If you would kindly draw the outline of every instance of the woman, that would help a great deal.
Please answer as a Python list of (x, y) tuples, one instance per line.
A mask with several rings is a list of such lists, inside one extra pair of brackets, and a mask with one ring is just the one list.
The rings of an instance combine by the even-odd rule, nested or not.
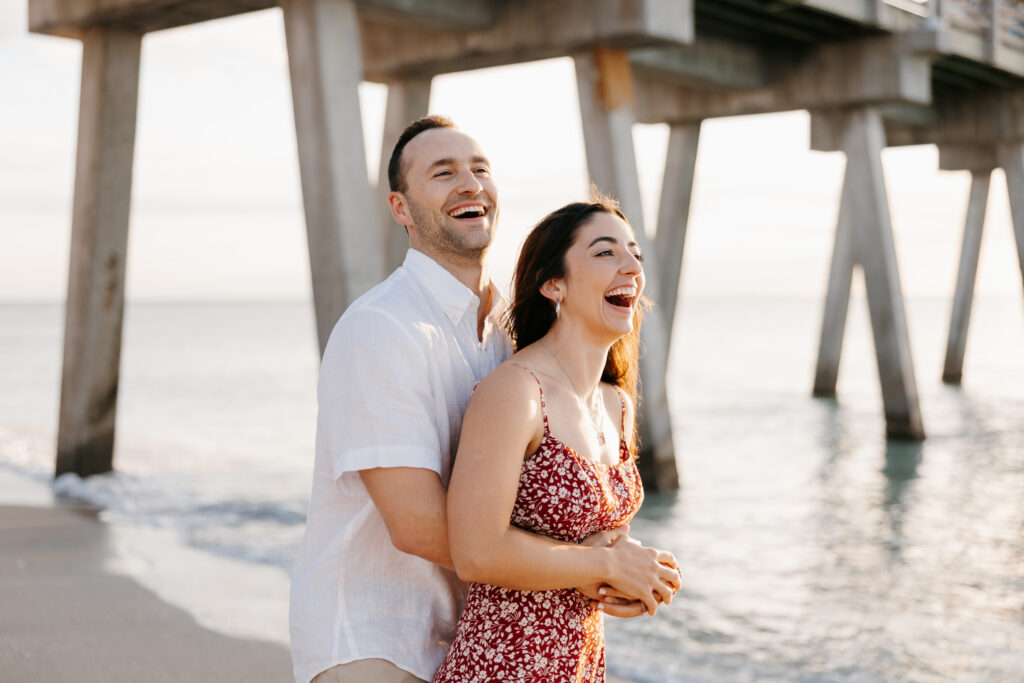
[[(605, 669), (602, 611), (623, 616), (654, 612), (678, 590), (681, 581), (672, 554), (644, 547), (621, 534), (605, 547), (556, 545), (545, 551), (522, 546), (512, 525), (564, 541), (576, 541), (625, 526), (640, 506), (644, 494), (633, 456), (638, 337), (644, 279), (640, 254), (632, 230), (616, 205), (602, 198), (595, 202), (570, 204), (544, 218), (525, 240), (514, 277), (515, 299), (509, 311), (509, 329), (518, 352), (481, 381), (468, 407), (448, 494), (448, 527), (452, 558), (459, 576), (471, 584), (465, 610), (449, 653), (435, 677), (435, 683), (508, 680), (603, 681)], [(600, 591), (625, 598), (618, 604), (597, 602)]]

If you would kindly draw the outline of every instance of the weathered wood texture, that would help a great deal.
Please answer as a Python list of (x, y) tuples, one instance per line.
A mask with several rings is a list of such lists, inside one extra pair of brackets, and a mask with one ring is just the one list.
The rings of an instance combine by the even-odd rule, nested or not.
[(666, 349), (671, 349), (689, 214), (697, 157), (700, 123), (688, 125), (671, 125), (660, 199), (657, 230), (654, 242), (655, 257), (659, 277), (660, 309), (663, 315), (664, 327), (668, 335), (665, 344)]
[[(606, 48), (597, 49), (574, 56), (588, 167), (592, 181), (601, 190), (617, 198), (633, 229), (642, 251), (651, 254), (653, 250), (644, 228), (641, 200), (632, 136), (632, 82), (628, 56), (623, 52)], [(646, 351), (640, 361), (642, 412), (638, 424), (642, 446), (639, 464), (644, 481), (656, 491), (672, 491), (679, 487), (665, 377), (668, 339), (662, 312), (656, 308), (646, 316), (642, 332)], [(656, 261), (652, 259), (645, 268), (647, 277), (646, 294), (657, 302), (661, 300), (659, 275)]]
[(432, 75), (563, 56), (602, 45), (622, 49), (664, 44), (681, 44), (692, 40), (694, 33), (691, 0), (520, 0), (503, 4), (496, 23), (488, 29), (440, 32), (410, 27), (384, 27), (368, 24), (363, 25), (364, 62), (367, 80), (386, 82), (407, 77)]
[(857, 203), (862, 199), (857, 195), (858, 185), (855, 175), (857, 171), (848, 156), (845, 170), (827, 287), (826, 296), (813, 389), (813, 395), (819, 397), (832, 397), (836, 395), (839, 366), (844, 338), (855, 262), (855, 240), (857, 227), (854, 223)]
[[(639, 68), (636, 89), (636, 115), (638, 121), (646, 123), (686, 123), (714, 117), (757, 114), (800, 109), (821, 109), (884, 103), (928, 104), (931, 100), (929, 57), (916, 52), (906, 35), (872, 37), (807, 48), (766, 48), (758, 51), (760, 58), (760, 85), (750, 88), (730, 88), (702, 89), (682, 84), (680, 78), (665, 77), (664, 71), (670, 68), (678, 73), (687, 64), (665, 59), (658, 69), (652, 58), (647, 58)], [(755, 59), (747, 45), (735, 57), (745, 63)], [(723, 66), (723, 74), (732, 74), (738, 66)], [(677, 55), (698, 47), (674, 49)], [(704, 74), (708, 79), (713, 72), (705, 68)]]
[(933, 113), (932, 122), (922, 125), (887, 125), (887, 144), (891, 146), (920, 144), (959, 145), (975, 147), (988, 145), (993, 146), (1024, 142), (1024, 88), (1019, 85), (1013, 88), (986, 88), (978, 90), (943, 90), (935, 92), (931, 107)]
[(1019, 265), (1022, 277), (1022, 285), (1024, 285), (1024, 144), (1017, 143), (999, 146), (999, 160), (1005, 174), (1010, 204), (1012, 221)]
[(110, 471), (112, 465), (124, 302), (125, 274), (136, 117), (141, 36), (136, 33), (97, 28), (83, 34), (82, 78), (63, 361), (56, 467), (57, 475), (72, 471), (82, 476)]
[[(31, 31), (80, 38), (82, 30), (99, 25), (115, 26), (139, 32), (160, 30), (278, 6), (278, 0), (29, 0), (29, 25)], [(357, 0), (361, 19), (385, 25), (407, 25), (440, 29), (483, 28), (494, 24), (504, 0)]]
[(960, 259), (952, 309), (950, 326), (942, 378), (944, 382), (957, 385), (961, 382), (965, 352), (984, 223), (990, 186), (991, 171), (973, 173), (968, 204)]
[(385, 273), (389, 273), (402, 264), (409, 245), (407, 231), (393, 219), (385, 197), (389, 191), (388, 167), (391, 154), (400, 134), (410, 122), (428, 114), (431, 78), (419, 78), (389, 83), (379, 168), (377, 190), (375, 194), (375, 205), (383, 249)]
[(210, 20), (277, 6), (276, 0), (29, 0), (29, 29), (34, 32), (78, 38), (82, 37), (84, 31), (97, 26), (108, 26), (141, 33)]
[(853, 212), (849, 220), (854, 227), (854, 254), (863, 271), (885, 412), (887, 436), (900, 438), (923, 439), (924, 435), (907, 327), (880, 153), (885, 146), (884, 130), (880, 114), (876, 109), (867, 107), (847, 112), (843, 146), (851, 172), (845, 178), (852, 184), (850, 198), (857, 198), (857, 203), (848, 203), (843, 207)]
[(351, 302), (383, 278), (383, 256), (366, 168), (358, 89), (361, 78), (358, 25), (354, 0), (284, 0), (283, 5), (302, 184), (319, 346), (321, 353), (336, 322)]

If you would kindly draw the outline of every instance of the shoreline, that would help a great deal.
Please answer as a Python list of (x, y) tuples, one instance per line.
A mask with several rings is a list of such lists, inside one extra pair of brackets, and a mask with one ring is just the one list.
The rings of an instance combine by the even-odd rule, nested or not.
[[(102, 520), (102, 509), (84, 502), (57, 497), (45, 483), (0, 466), (0, 605), (0, 670), (13, 681), (98, 683), (113, 680), (132, 680), (270, 683), (292, 680), (287, 627), (289, 577), (277, 568), (224, 557), (184, 545), (173, 531)], [(608, 683), (626, 683), (630, 680), (608, 673)]]
[[(5, 606), (0, 612), (0, 666), (6, 680), (44, 683), (74, 680), (88, 683), (114, 680), (290, 682), (291, 666), (287, 645), (258, 639), (234, 637), (205, 627), (190, 612), (166, 600), (117, 566), (127, 560), (113, 526), (100, 521), (98, 508), (55, 498), (43, 484), (0, 470), (0, 602)], [(199, 599), (203, 598), (202, 576), (193, 575)]]

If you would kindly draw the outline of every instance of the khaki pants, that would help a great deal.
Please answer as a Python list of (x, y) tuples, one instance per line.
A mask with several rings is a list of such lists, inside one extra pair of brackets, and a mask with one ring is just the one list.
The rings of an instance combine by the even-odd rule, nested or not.
[(365, 659), (335, 666), (317, 675), (311, 683), (427, 683), (383, 659)]

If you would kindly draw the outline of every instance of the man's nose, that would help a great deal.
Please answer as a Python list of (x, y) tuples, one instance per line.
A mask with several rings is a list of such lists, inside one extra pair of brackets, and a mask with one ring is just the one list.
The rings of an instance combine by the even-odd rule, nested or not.
[(457, 187), (457, 192), (465, 194), (475, 194), (481, 191), (483, 187), (476, 175), (471, 169), (463, 170), (459, 175), (459, 181)]

